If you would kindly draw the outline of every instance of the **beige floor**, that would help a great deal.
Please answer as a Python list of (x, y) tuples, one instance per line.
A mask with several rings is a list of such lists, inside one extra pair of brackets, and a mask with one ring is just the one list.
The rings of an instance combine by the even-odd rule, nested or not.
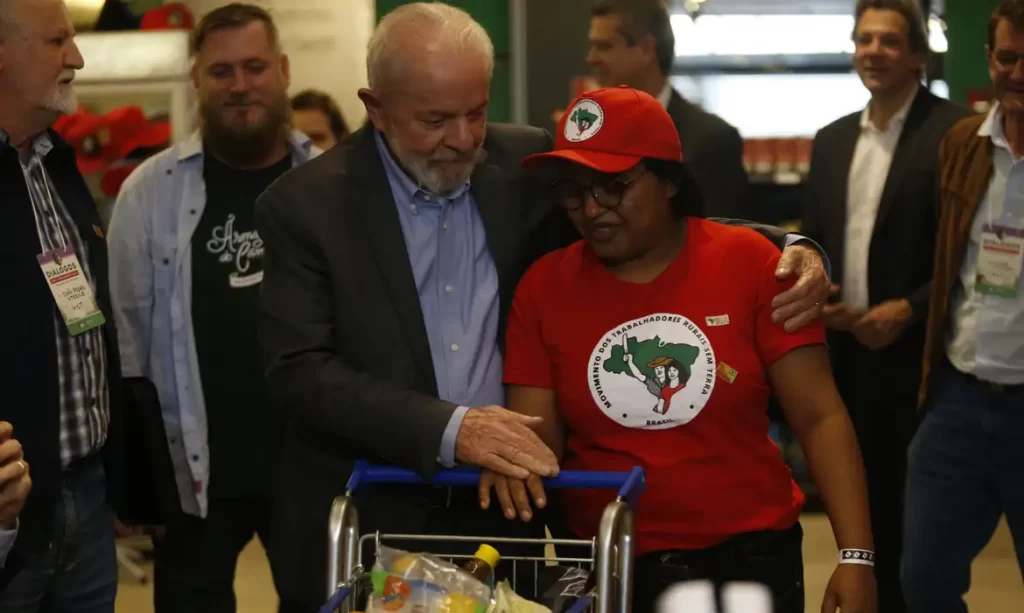
[[(1017, 565), (1009, 532), (1004, 522), (990, 543), (975, 563), (973, 569), (973, 585), (967, 599), (973, 613), (1019, 613), (1024, 610), (1024, 586)], [(834, 566), (836, 551), (827, 519), (821, 515), (807, 515), (802, 520), (806, 536), (804, 545), (807, 589), (807, 613), (818, 613), (823, 592)], [(276, 613), (277, 598), (263, 551), (258, 541), (254, 540), (241, 556), (235, 584), (239, 613)], [(140, 585), (122, 570), (120, 588), (117, 603), (117, 613), (152, 613), (152, 585)], [(146, 567), (147, 571), (151, 577), (151, 569)]]

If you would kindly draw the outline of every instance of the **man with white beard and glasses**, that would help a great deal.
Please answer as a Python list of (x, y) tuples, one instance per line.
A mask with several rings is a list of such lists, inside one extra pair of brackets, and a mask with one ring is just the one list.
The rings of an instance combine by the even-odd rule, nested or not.
[[(24, 455), (14, 461), (15, 471), (5, 471), (6, 488), (26, 476), (30, 463), (33, 489), (17, 521), (14, 545), (0, 568), (0, 613), (35, 613), (41, 610), (75, 613), (113, 613), (117, 582), (114, 516), (120, 493), (121, 453), (118, 346), (109, 298), (103, 226), (90, 193), (77, 168), (74, 151), (49, 127), (62, 115), (74, 112), (78, 104), (70, 83), (85, 63), (74, 41), (75, 30), (62, 0), (3, 0), (0, 4), (0, 210), (3, 216), (4, 240), (0, 241), (0, 287), (4, 288), (0, 316), (6, 323), (0, 344), (0, 420), (12, 425)], [(0, 525), (0, 540), (9, 543), (11, 531)]]
[(267, 542), (272, 477), (280, 444), (281, 418), (268, 401), (257, 337), (258, 302), (263, 272), (263, 244), (254, 224), (255, 199), (280, 176), (317, 153), (309, 140), (289, 127), (289, 62), (280, 49), (278, 31), (267, 12), (253, 5), (231, 4), (208, 13), (192, 32), (193, 80), (199, 103), (200, 130), (189, 139), (149, 159), (125, 181), (115, 206), (109, 237), (114, 315), (122, 331), (120, 348), (127, 385), (134, 389), (153, 384), (159, 399), (168, 446), (152, 465), (174, 467), (152, 477), (175, 504), (161, 513), (165, 534), (155, 534), (155, 612), (160, 613), (234, 612), (234, 576), (238, 556), (254, 535)]
[[(368, 46), (368, 88), (359, 92), (371, 123), (318, 158), (286, 174), (261, 196), (256, 207), (257, 227), (266, 244), (260, 330), (271, 400), (287, 414), (287, 428), (275, 493), (269, 557), (285, 611), (315, 612), (326, 598), (326, 531), (332, 498), (342, 492), (356, 459), (406, 467), (426, 476), (455, 463), (482, 466), (521, 479), (531, 474), (550, 476), (559, 471), (555, 457), (535, 432), (540, 420), (506, 411), (502, 377), (502, 342), (508, 310), (518, 278), (539, 255), (574, 241), (568, 219), (547, 188), (520, 171), (523, 157), (551, 148), (551, 137), (533, 127), (487, 124), (488, 91), (493, 68), (493, 46), (484, 29), (463, 11), (444, 4), (419, 2), (401, 6), (382, 19)], [(499, 505), (481, 511), (475, 489), (371, 485), (357, 500), (361, 532), (542, 536), (544, 521), (506, 522)], [(828, 288), (821, 259), (815, 250), (798, 245), (788, 248), (783, 267), (800, 279), (795, 292), (776, 297), (777, 320), (799, 328), (812, 319)], [(517, 584), (530, 597), (532, 565), (518, 565)], [(505, 557), (539, 552), (506, 544), (498, 547)], [(765, 229), (783, 247), (786, 233)], [(502, 562), (496, 572), (511, 574), (515, 565)]]

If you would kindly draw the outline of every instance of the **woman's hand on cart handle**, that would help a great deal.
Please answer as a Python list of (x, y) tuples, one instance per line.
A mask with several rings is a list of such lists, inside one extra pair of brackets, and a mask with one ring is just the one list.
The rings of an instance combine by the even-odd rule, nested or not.
[(491, 490), (493, 489), (506, 518), (510, 520), (515, 519), (517, 515), (526, 523), (533, 518), (533, 509), (530, 502), (531, 496), (538, 509), (546, 507), (546, 497), (542, 479), (536, 475), (531, 475), (524, 480), (512, 479), (489, 470), (484, 470), (481, 474), (479, 486), (480, 507), (485, 510), (489, 509), (491, 501)]
[(456, 459), (462, 463), (478, 466), (517, 479), (525, 479), (532, 475), (547, 477), (556, 477), (559, 471), (557, 458), (534, 430), (544, 422), (541, 418), (522, 415), (497, 406), (470, 409), (466, 414), (456, 438)]

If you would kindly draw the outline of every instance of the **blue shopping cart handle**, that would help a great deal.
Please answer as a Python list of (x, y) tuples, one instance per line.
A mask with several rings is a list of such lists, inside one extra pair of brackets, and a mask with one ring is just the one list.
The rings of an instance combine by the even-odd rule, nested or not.
[[(367, 484), (425, 484), (448, 487), (473, 487), (478, 485), (481, 473), (480, 469), (461, 468), (440, 470), (427, 482), (419, 474), (407, 469), (383, 466), (374, 466), (365, 461), (357, 461), (346, 488), (352, 492)], [(565, 488), (580, 489), (618, 489), (618, 496), (633, 501), (646, 487), (644, 470), (635, 466), (631, 471), (621, 472), (577, 471), (562, 471), (558, 476), (544, 480), (545, 487), (551, 489)]]

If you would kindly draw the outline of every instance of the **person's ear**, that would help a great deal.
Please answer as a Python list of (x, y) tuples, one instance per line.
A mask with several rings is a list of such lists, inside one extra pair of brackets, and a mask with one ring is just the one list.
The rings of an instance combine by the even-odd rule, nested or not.
[(385, 127), (383, 107), (378, 93), (368, 88), (362, 88), (358, 90), (358, 96), (363, 103), (369, 120), (377, 130), (383, 132)]
[(290, 60), (287, 54), (282, 53), (280, 58), (281, 64), (281, 68), (284, 80), (285, 89), (287, 90), (290, 86)]
[(665, 187), (666, 193), (667, 198), (671, 199), (678, 195), (680, 188), (679, 182), (675, 180), (667, 180), (663, 182)]
[(656, 65), (658, 64), (657, 41), (653, 35), (647, 34), (642, 37), (638, 42), (638, 46), (641, 50), (644, 56), (645, 60)]
[(200, 72), (198, 58), (193, 58), (190, 72), (194, 90), (197, 91), (200, 89)]

